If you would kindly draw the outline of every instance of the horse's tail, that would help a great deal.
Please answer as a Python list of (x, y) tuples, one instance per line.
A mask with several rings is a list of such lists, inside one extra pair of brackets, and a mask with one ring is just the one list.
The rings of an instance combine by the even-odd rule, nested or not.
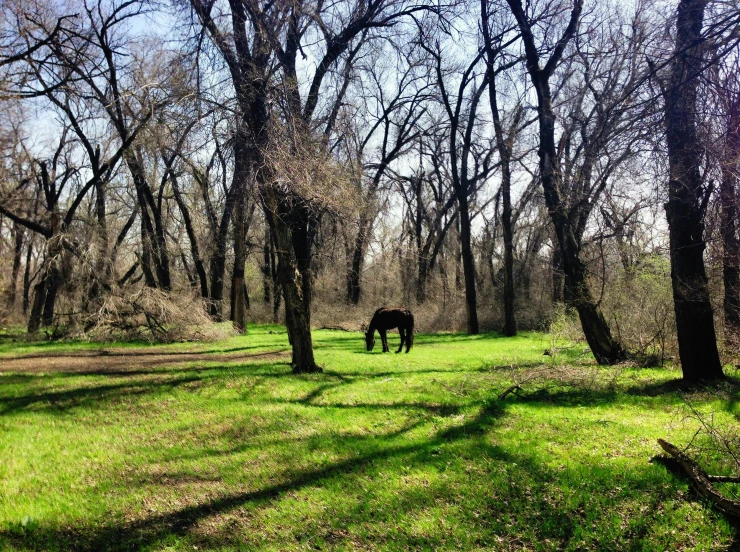
[(409, 311), (407, 311), (409, 316), (409, 326), (407, 330), (407, 346), (406, 353), (413, 347), (414, 339), (414, 318), (413, 314)]

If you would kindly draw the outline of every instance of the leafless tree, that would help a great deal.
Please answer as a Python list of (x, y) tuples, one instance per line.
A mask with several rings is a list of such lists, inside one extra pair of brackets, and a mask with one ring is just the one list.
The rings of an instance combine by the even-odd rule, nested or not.
[(701, 44), (706, 0), (680, 0), (677, 8), (675, 46), (664, 94), (665, 106), (666, 138), (670, 170), (666, 211), (669, 229), (673, 292), (679, 352), (684, 380), (690, 382), (707, 381), (724, 377), (717, 348), (713, 316), (703, 255), (705, 249), (704, 218), (711, 190), (705, 183), (701, 173), (702, 157), (701, 145), (698, 139), (696, 113), (698, 80), (703, 68), (705, 47)]

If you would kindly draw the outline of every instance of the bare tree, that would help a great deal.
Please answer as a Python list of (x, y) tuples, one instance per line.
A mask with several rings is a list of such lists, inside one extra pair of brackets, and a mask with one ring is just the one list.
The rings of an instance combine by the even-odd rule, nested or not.
[(357, 203), (358, 218), (350, 224), (356, 228), (347, 237), (347, 300), (355, 305), (359, 302), (361, 291), (361, 274), (365, 256), (380, 202), (381, 185), (385, 177), (390, 173), (392, 164), (405, 155), (422, 132), (420, 121), (424, 114), (428, 83), (422, 66), (407, 53), (398, 52), (397, 61), (384, 69), (378, 57), (384, 54), (382, 50), (364, 62), (363, 73), (370, 82), (364, 83), (361, 107), (366, 113), (349, 112), (346, 116), (365, 128), (343, 129), (334, 147), (346, 151), (348, 165), (361, 168), (352, 176), (359, 196)]
[(537, 97), (539, 132), (539, 169), (547, 205), (556, 235), (560, 254), (563, 262), (566, 281), (570, 282), (570, 302), (578, 311), (584, 333), (597, 362), (604, 364), (610, 364), (622, 360), (626, 354), (619, 342), (612, 337), (609, 327), (592, 296), (586, 280), (586, 268), (578, 253), (580, 249), (578, 236), (574, 232), (563, 190), (563, 177), (558, 160), (558, 150), (555, 140), (556, 115), (554, 111), (550, 80), (563, 57), (566, 47), (576, 33), (583, 8), (583, 0), (575, 0), (565, 28), (554, 43), (545, 47), (550, 49), (549, 58), (542, 60), (542, 49), (538, 47), (533, 24), (533, 15), (527, 14), (520, 0), (506, 0), (518, 24), (526, 58), (526, 66)]
[(706, 0), (680, 0), (677, 11), (674, 53), (670, 67), (670, 74), (664, 94), (665, 104), (666, 138), (670, 171), (666, 209), (669, 230), (673, 293), (679, 351), (684, 381), (693, 382), (714, 380), (724, 377), (719, 357), (703, 254), (705, 249), (704, 218), (711, 190), (705, 183), (701, 173), (702, 156), (701, 145), (698, 139), (696, 118), (697, 84), (703, 65), (702, 30)]
[[(219, 27), (220, 10), (214, 1), (190, 0), (200, 24), (217, 48), (228, 67), (240, 112), (237, 125), (235, 171), (240, 181), (246, 182), (252, 174), (258, 186), (263, 209), (275, 241), (279, 267), (278, 271), (286, 309), (286, 323), (293, 353), (292, 364), (295, 373), (321, 371), (314, 361), (310, 327), (311, 276), (311, 249), (317, 226), (314, 206), (293, 187), (267, 167), (265, 155), (270, 142), (271, 131), (283, 125), (289, 131), (288, 151), (295, 156), (300, 148), (311, 150), (312, 131), (320, 119), (320, 93), (326, 76), (342, 57), (351, 51), (356, 41), (366, 39), (365, 30), (389, 27), (402, 17), (421, 8), (384, 0), (326, 5), (322, 2), (299, 1), (288, 3), (229, 1), (230, 31)], [(297, 68), (298, 55), (303, 53), (304, 42), (311, 36), (322, 37), (315, 45), (316, 70), (306, 83), (306, 96), (302, 97), (301, 82)], [(276, 97), (283, 113), (270, 111), (271, 94), (278, 91), (282, 94)], [(282, 85), (271, 89), (271, 82), (277, 75)], [(271, 116), (283, 118), (270, 121)]]

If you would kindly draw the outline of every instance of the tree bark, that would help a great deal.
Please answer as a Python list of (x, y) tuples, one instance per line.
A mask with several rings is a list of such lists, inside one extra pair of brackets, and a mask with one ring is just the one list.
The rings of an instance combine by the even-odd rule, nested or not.
[[(233, 327), (238, 333), (246, 333), (246, 306), (244, 294), (244, 270), (246, 258), (246, 190), (248, 175), (247, 167), (243, 165), (244, 160), (237, 162), (235, 169), (234, 185), (237, 186), (234, 216), (234, 261), (231, 290), (232, 300), (231, 308)], [(237, 151), (235, 154), (237, 158), (242, 157), (241, 153)]]
[(701, 70), (701, 36), (706, 0), (679, 0), (675, 52), (671, 67), (671, 75), (665, 95), (666, 132), (670, 172), (668, 201), (665, 206), (669, 228), (671, 274), (679, 351), (684, 380), (690, 383), (720, 379), (723, 375), (717, 347), (713, 317), (703, 256), (705, 245), (703, 221), (709, 194), (704, 188), (700, 170), (702, 153), (696, 129), (696, 107), (698, 76)]
[(551, 264), (553, 293), (552, 294), (552, 300), (555, 304), (564, 302), (564, 278), (562, 257), (559, 245), (556, 241), (553, 248)]
[(263, 261), (261, 269), (263, 277), (263, 299), (264, 303), (269, 304), (271, 301), (271, 287), (272, 283), (271, 260), (271, 239), (269, 226), (266, 226), (264, 234), (263, 255)]

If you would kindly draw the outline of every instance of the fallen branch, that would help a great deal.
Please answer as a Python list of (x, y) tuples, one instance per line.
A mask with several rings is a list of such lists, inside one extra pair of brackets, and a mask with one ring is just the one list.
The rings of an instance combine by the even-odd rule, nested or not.
[(672, 456), (684, 472), (689, 478), (699, 494), (708, 499), (720, 510), (725, 513), (736, 518), (740, 519), (740, 502), (731, 500), (726, 497), (713, 488), (712, 482), (737, 482), (740, 478), (725, 476), (715, 476), (709, 475), (701, 469), (697, 462), (696, 462), (672, 444), (662, 439), (658, 439), (658, 443), (662, 449)]
[(512, 393), (518, 396), (520, 395), (516, 392), (518, 391), (522, 391), (522, 389), (520, 385), (512, 385), (512, 386), (508, 388), (498, 396), (498, 400), (500, 401), (506, 398), (506, 396)]

